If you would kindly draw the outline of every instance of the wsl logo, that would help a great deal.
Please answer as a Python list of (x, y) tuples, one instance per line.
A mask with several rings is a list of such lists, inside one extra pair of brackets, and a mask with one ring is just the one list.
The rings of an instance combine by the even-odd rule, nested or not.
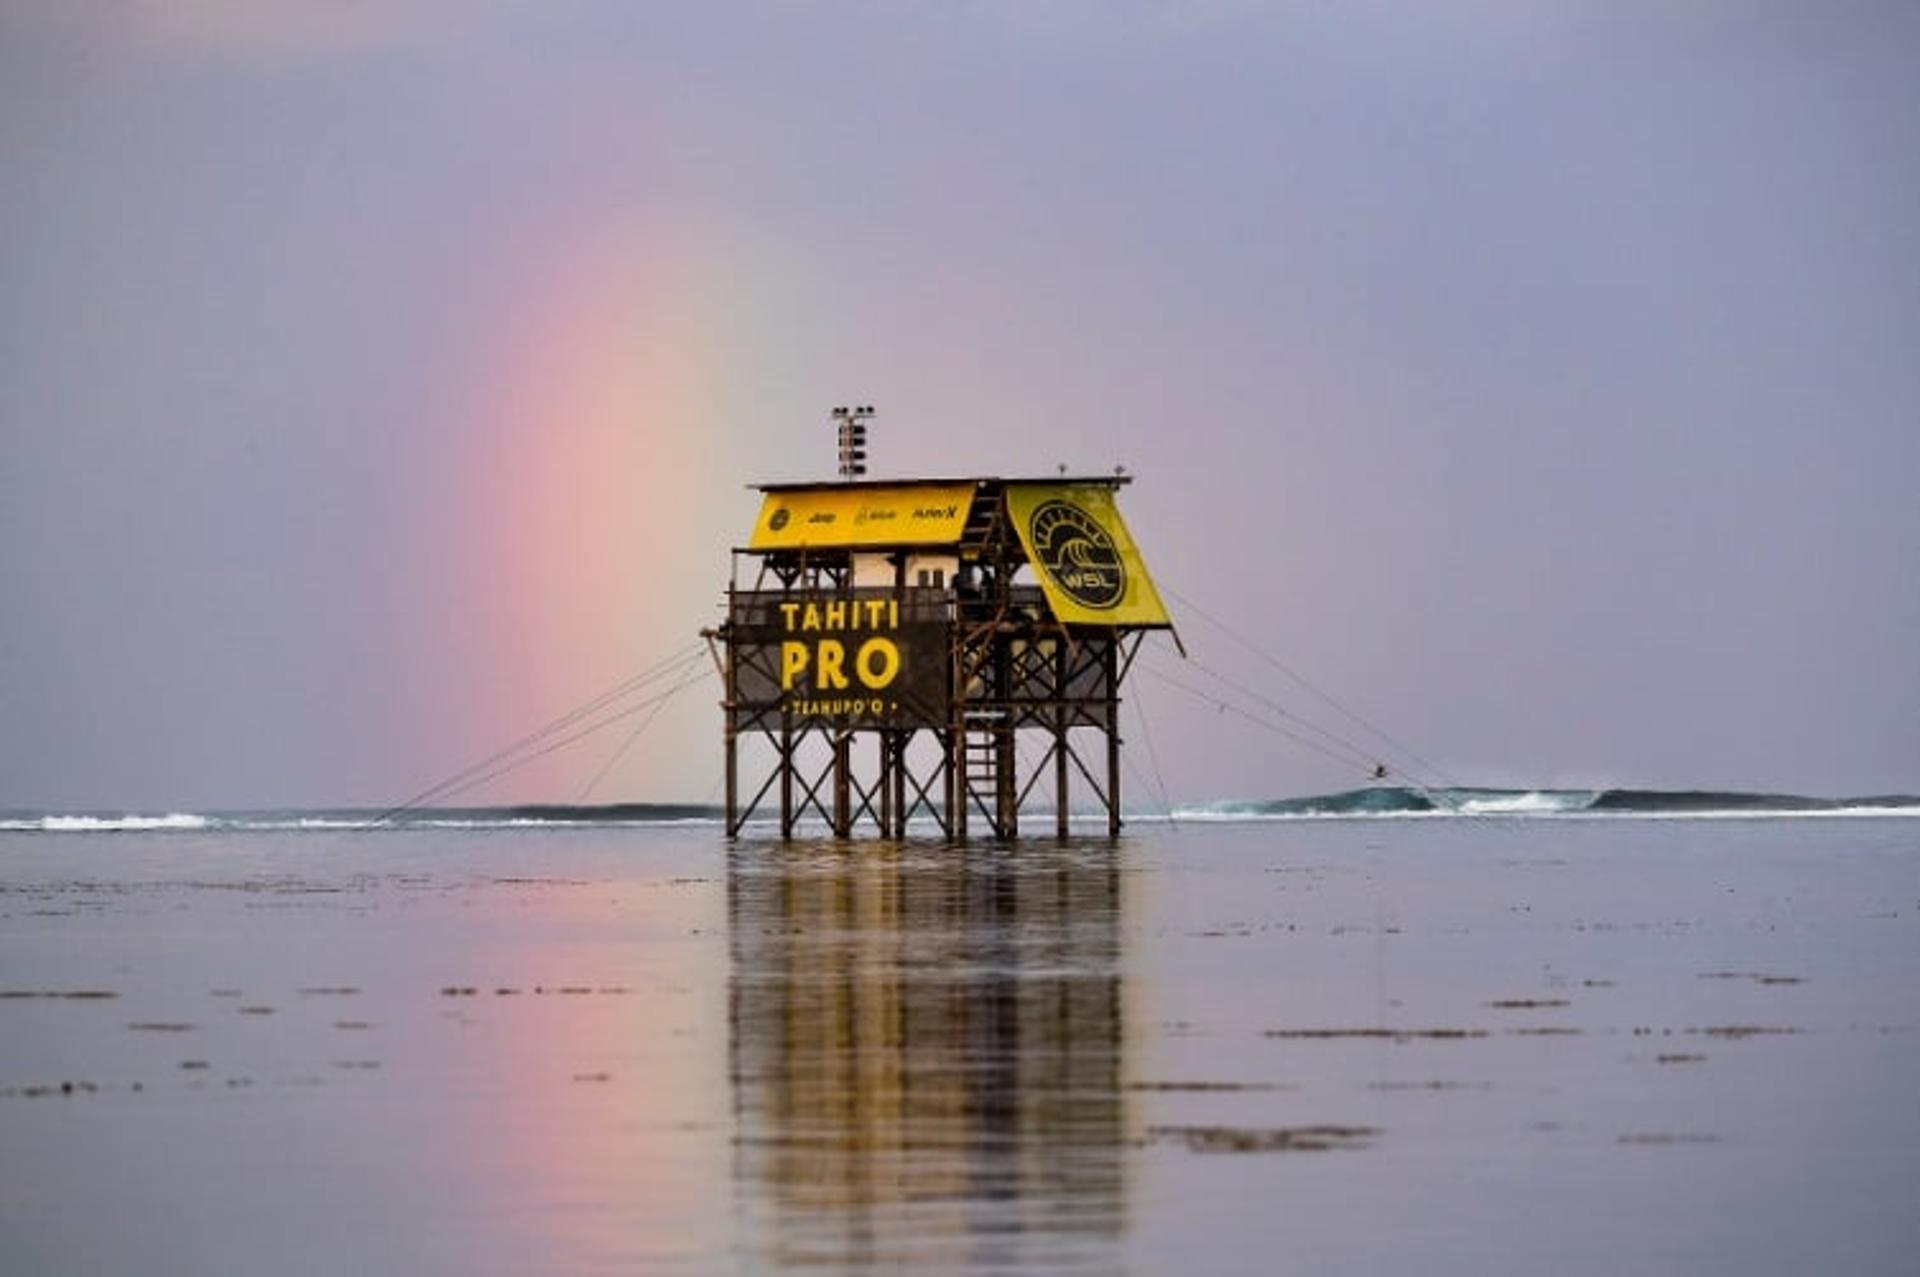
[(1028, 524), (1029, 540), (1040, 566), (1062, 592), (1079, 605), (1094, 610), (1109, 610), (1119, 605), (1126, 591), (1126, 574), (1122, 559), (1111, 535), (1085, 510), (1064, 500), (1048, 500), (1034, 510)]

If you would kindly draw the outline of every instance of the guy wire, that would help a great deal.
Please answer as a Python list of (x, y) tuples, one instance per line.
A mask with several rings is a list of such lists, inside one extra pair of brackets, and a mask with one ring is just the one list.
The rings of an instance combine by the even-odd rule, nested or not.
[(470, 787), (461, 784), (467, 779), (538, 743), (609, 704), (635, 692), (659, 678), (678, 672), (704, 651), (704, 645), (696, 640), (636, 674), (632, 675), (533, 731), (381, 813), (366, 823), (363, 828), (384, 824), (398, 816), (441, 797)]
[(1223, 712), (1231, 712), (1254, 724), (1370, 776), (1375, 766), (1373, 760), (1343, 743), (1341, 748), (1331, 747), (1298, 732), (1272, 722), (1234, 702), (1223, 699), (1167, 674), (1153, 666), (1142, 664), (1142, 671), (1211, 705)]
[(1149, 725), (1142, 698), (1136, 694), (1132, 699), (1136, 717), (1139, 721), (1154, 779), (1169, 825), (1177, 825), (1170, 796), (1166, 786)]
[(1445, 786), (1457, 788), (1457, 783), (1442, 770), (1405, 744), (1364, 718), (1290, 666), (1193, 601), (1169, 587), (1162, 585), (1163, 592), (1215, 627), (1232, 640), (1279, 671), (1288, 678), (1396, 752), (1402, 755)]
[(651, 710), (635, 726), (582, 789), (576, 799), (577, 803), (585, 803), (592, 793), (657, 717), (671, 697), (667, 696), (655, 700)]
[(698, 672), (686, 677), (654, 696), (618, 711), (548, 744), (536, 751), (505, 763), (497, 768), (445, 792), (441, 797), (452, 797), (505, 775), (555, 751), (594, 734), (612, 725), (649, 709), (655, 709), (682, 691), (715, 675), (710, 668), (701, 667)]

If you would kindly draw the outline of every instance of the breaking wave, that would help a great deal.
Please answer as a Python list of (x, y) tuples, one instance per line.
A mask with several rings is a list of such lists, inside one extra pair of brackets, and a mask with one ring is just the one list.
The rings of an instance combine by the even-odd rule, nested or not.
[(1453, 788), (1430, 789), (1382, 786), (1317, 796), (1286, 799), (1217, 802), (1173, 809), (1173, 819), (1233, 821), (1249, 820), (1417, 817), (1631, 817), (1644, 818), (1885, 815), (1920, 816), (1920, 797), (1905, 795), (1829, 798), (1732, 791), (1605, 789), (1601, 790)]
[(146, 831), (165, 830), (196, 830), (208, 828), (210, 822), (208, 817), (186, 813), (172, 813), (161, 815), (131, 815), (113, 816), (48, 814), (36, 817), (0, 818), (0, 829), (35, 829), (51, 832), (94, 832), (128, 830)]
[[(1131, 811), (1129, 822), (1242, 822), (1356, 819), (1696, 819), (1920, 816), (1920, 796), (1890, 795), (1838, 798), (1710, 790), (1423, 788), (1376, 786), (1330, 794), (1286, 799), (1220, 801), (1173, 807), (1172, 812)], [(421, 808), (394, 813), (370, 808), (353, 808), (195, 813), (141, 813), (0, 811), (0, 831), (77, 835), (124, 833), (188, 834), (227, 831), (330, 831), (487, 830), (724, 825), (724, 810), (707, 804), (626, 803), (594, 806), (542, 804), (497, 807)], [(1080, 812), (1073, 819), (1084, 824), (1095, 817)], [(764, 811), (756, 826), (769, 820)]]
[(248, 830), (269, 831), (341, 831), (387, 829), (503, 829), (544, 826), (720, 825), (724, 815), (718, 807), (696, 804), (618, 804), (591, 806), (541, 804), (483, 808), (418, 808), (395, 813), (369, 808), (251, 811), (193, 814), (0, 812), (0, 831), (89, 834), (94, 833)]

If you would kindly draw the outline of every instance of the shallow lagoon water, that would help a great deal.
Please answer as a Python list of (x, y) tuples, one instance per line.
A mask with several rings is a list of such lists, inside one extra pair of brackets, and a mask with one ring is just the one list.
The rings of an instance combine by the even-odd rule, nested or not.
[(1210, 1271), (1906, 1272), (1920, 1248), (1920, 819), (1728, 820), (1440, 819), (1133, 826), (1124, 840), (992, 846), (724, 842), (708, 827), (0, 834), (0, 1267), (9, 1272), (895, 1270)]

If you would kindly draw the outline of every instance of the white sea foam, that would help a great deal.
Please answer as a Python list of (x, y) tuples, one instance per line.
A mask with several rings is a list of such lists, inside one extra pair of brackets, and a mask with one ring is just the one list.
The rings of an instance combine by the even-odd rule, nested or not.
[(1530, 791), (1515, 793), (1479, 795), (1466, 797), (1451, 805), (1452, 810), (1463, 815), (1531, 815), (1557, 814), (1584, 810), (1593, 800), (1594, 794), (1584, 791)]
[[(1771, 809), (1733, 806), (1671, 809), (1593, 808), (1593, 791), (1543, 791), (1433, 791), (1441, 805), (1430, 809), (1335, 809), (1229, 801), (1175, 806), (1172, 810), (1126, 812), (1128, 824), (1244, 824), (1364, 821), (1417, 821), (1508, 818), (1607, 821), (1727, 821), (1920, 819), (1920, 804)], [(218, 816), (184, 813), (116, 815), (16, 812), (0, 815), (0, 832), (63, 834), (190, 831), (326, 832), (436, 830), (505, 830), (531, 828), (719, 827), (724, 823), (718, 815), (678, 815), (670, 817), (588, 821), (506, 814), (412, 815), (401, 821), (375, 825), (370, 815), (344, 812), (226, 814)], [(1077, 810), (1068, 817), (1075, 828), (1104, 825), (1105, 813)], [(920, 813), (911, 823), (917, 831), (937, 829), (937, 819)], [(747, 823), (756, 828), (777, 827), (777, 818), (764, 814)], [(811, 818), (800, 823), (809, 833), (825, 833), (826, 822)]]
[(1851, 806), (1834, 808), (1773, 810), (1736, 808), (1683, 810), (1588, 809), (1586, 796), (1562, 795), (1559, 802), (1550, 793), (1513, 799), (1456, 801), (1453, 805), (1427, 810), (1298, 810), (1264, 811), (1231, 804), (1176, 807), (1170, 812), (1128, 812), (1127, 823), (1259, 824), (1278, 823), (1437, 821), (1518, 817), (1543, 819), (1609, 822), (1861, 820), (1920, 818), (1920, 806)]
[(46, 815), (27, 822), (9, 824), (9, 828), (37, 829), (47, 832), (104, 832), (182, 830), (199, 830), (209, 828), (211, 823), (206, 816), (186, 813), (172, 813), (163, 815), (144, 815), (132, 814), (110, 817), (87, 815)]
[(1126, 821), (1162, 821), (1223, 824), (1292, 822), (1426, 820), (1451, 818), (1463, 813), (1453, 810), (1303, 810), (1261, 811), (1233, 805), (1219, 806), (1204, 805), (1189, 807), (1176, 807), (1170, 812), (1128, 812)]

